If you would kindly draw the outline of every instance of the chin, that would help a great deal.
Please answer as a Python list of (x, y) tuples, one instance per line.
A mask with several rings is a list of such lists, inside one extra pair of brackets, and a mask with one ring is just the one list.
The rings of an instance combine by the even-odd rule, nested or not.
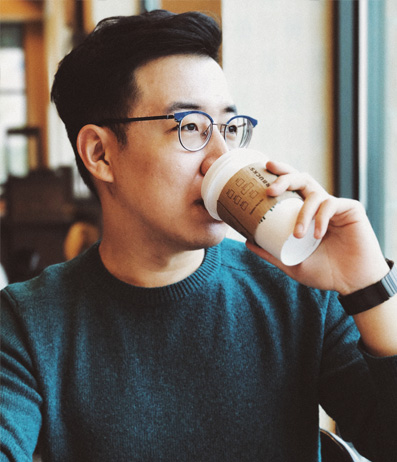
[(228, 228), (226, 224), (222, 222), (216, 222), (210, 226), (208, 230), (203, 234), (201, 236), (197, 234), (193, 236), (194, 247), (197, 249), (213, 247), (223, 241), (227, 233)]

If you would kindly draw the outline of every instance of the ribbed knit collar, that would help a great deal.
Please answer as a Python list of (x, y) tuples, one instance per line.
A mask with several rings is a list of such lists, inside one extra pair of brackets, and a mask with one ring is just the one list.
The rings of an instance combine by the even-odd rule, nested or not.
[(107, 270), (102, 261), (99, 254), (99, 241), (85, 254), (86, 262), (89, 267), (89, 273), (85, 273), (90, 277), (90, 285), (95, 284), (101, 291), (105, 290), (110, 295), (121, 301), (123, 299), (136, 303), (145, 304), (154, 304), (176, 302), (190, 295), (197, 290), (203, 287), (214, 275), (220, 267), (221, 257), (221, 250), (220, 245), (206, 249), (204, 259), (201, 265), (193, 274), (179, 282), (167, 286), (152, 288), (139, 287), (124, 282), (118, 279)]

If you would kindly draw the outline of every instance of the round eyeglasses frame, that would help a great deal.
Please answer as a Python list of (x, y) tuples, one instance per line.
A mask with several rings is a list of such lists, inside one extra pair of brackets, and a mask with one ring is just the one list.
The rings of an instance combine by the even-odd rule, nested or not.
[[(125, 123), (140, 122), (158, 120), (175, 120), (178, 124), (178, 135), (179, 141), (183, 148), (191, 152), (195, 152), (201, 150), (207, 145), (211, 138), (214, 126), (218, 126), (221, 133), (222, 133), (226, 143), (228, 142), (226, 135), (226, 130), (233, 120), (240, 118), (247, 119), (253, 128), (257, 125), (258, 121), (250, 116), (242, 115), (236, 115), (223, 124), (216, 124), (210, 115), (202, 111), (195, 110), (191, 111), (179, 112), (168, 115), (154, 116), (131, 118), (114, 118), (102, 119), (94, 125), (103, 126), (120, 123)], [(196, 148), (189, 148), (185, 146), (182, 140), (181, 129), (181, 123), (184, 118), (192, 114), (200, 114), (205, 116), (209, 119), (210, 123), (206, 137), (206, 138), (202, 145)], [(243, 144), (240, 148), (248, 146), (253, 132), (251, 131)]]

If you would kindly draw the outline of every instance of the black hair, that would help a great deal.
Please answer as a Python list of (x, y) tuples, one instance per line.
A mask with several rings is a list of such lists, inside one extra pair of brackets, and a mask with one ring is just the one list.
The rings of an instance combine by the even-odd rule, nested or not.
[[(83, 42), (69, 53), (60, 63), (52, 85), (51, 97), (65, 126), (75, 153), (78, 169), (87, 186), (96, 194), (94, 184), (77, 151), (76, 142), (79, 131), (84, 125), (104, 119), (126, 117), (137, 95), (137, 89), (134, 83), (133, 73), (139, 67), (155, 59), (166, 56), (181, 54), (191, 54), (209, 56), (218, 62), (218, 54), (221, 41), (221, 30), (216, 20), (200, 12), (191, 12), (176, 14), (163, 10), (156, 10), (136, 16), (125, 16), (113, 17), (102, 20)], [(126, 144), (125, 125), (109, 125), (120, 143)]]

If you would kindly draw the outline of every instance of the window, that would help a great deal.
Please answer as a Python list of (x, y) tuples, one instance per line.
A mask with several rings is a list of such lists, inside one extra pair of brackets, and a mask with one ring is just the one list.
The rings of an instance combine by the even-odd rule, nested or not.
[(360, 43), (363, 49), (367, 51), (367, 72), (363, 74), (367, 81), (367, 88), (362, 89), (367, 95), (367, 101), (362, 104), (361, 112), (366, 107), (364, 114), (366, 124), (367, 152), (362, 156), (366, 162), (366, 174), (362, 181), (363, 188), (362, 197), (365, 201), (368, 214), (378, 236), (385, 255), (392, 259), (397, 259), (397, 235), (394, 231), (397, 226), (397, 183), (395, 177), (397, 170), (396, 138), (397, 134), (397, 91), (395, 83), (396, 75), (397, 58), (395, 46), (396, 41), (397, 3), (393, 0), (386, 0), (379, 2), (367, 0), (361, 4), (360, 26), (366, 33)]
[(397, 42), (397, 3), (393, 0), (387, 0), (384, 13), (385, 23), (385, 106), (385, 157), (384, 161), (385, 165), (385, 185), (384, 198), (385, 204), (384, 213), (385, 239), (384, 246), (386, 255), (393, 259), (397, 260), (397, 183), (396, 179), (397, 171), (397, 88), (396, 84), (397, 72), (397, 54), (395, 46)]
[(2, 63), (0, 85), (0, 106), (2, 109), (0, 115), (0, 183), (5, 183), (8, 174), (18, 175), (22, 175), (26, 173), (28, 167), (27, 156), (27, 145), (26, 138), (15, 136), (8, 136), (7, 131), (12, 128), (22, 127), (26, 124), (27, 111), (25, 71), (25, 60), (23, 46), (23, 29), (22, 25), (10, 24), (0, 24), (0, 62)]
[(386, 257), (397, 260), (397, 233), (393, 232), (397, 226), (397, 184), (395, 177), (397, 170), (397, 88), (395, 84), (397, 64), (396, 42), (397, 4), (394, 0), (385, 0), (379, 1), (363, 0), (359, 2), (336, 2), (336, 9), (337, 110), (336, 129), (336, 173), (337, 195), (358, 198), (365, 206), (370, 220)]

